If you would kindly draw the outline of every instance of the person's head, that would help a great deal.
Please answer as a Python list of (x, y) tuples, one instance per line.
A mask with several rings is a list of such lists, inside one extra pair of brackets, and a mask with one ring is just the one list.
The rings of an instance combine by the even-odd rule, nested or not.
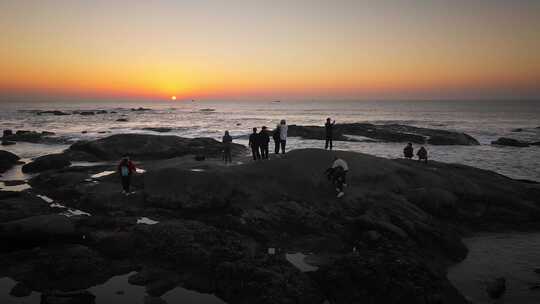
[(229, 136), (229, 132), (230, 131), (226, 130), (224, 135), (227, 136)]
[(325, 120), (329, 123), (331, 122), (331, 118), (329, 117)]
[(286, 120), (284, 119), (283, 118), (280, 122), (281, 125), (285, 125), (286, 124)]
[(125, 154), (122, 158), (123, 161), (129, 161), (130, 160), (130, 156), (127, 154)]
[(266, 126), (262, 126), (261, 130), (262, 128), (262, 131), (266, 131), (267, 129), (267, 127)]
[(253, 129), (253, 133), (256, 133), (257, 132), (257, 128), (255, 126)]
[(408, 146), (412, 146), (412, 143), (409, 142), (407, 145)]

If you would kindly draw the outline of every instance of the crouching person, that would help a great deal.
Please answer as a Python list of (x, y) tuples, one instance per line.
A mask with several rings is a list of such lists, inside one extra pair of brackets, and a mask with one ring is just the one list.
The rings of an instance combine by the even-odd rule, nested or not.
[(346, 180), (346, 176), (349, 169), (347, 164), (342, 158), (335, 157), (331, 168), (327, 169), (326, 173), (328, 178), (336, 187), (337, 194), (337, 198), (340, 198), (344, 196), (344, 187), (347, 187)]

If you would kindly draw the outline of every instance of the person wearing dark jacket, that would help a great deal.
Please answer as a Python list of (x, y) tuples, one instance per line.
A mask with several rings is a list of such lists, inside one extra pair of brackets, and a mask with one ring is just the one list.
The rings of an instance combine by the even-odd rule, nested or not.
[(259, 141), (260, 152), (262, 159), (268, 159), (269, 150), (269, 146), (270, 138), (265, 125), (261, 129), (260, 133), (258, 135), (260, 143)]
[(232, 138), (229, 134), (229, 131), (225, 131), (225, 133), (222, 139), (223, 147), (223, 159), (226, 164), (232, 162), (231, 148), (232, 144)]
[(131, 176), (136, 172), (136, 168), (135, 166), (130, 159), (130, 157), (126, 155), (122, 159), (118, 165), (117, 170), (121, 178), (121, 181), (123, 189), (123, 193), (127, 195), (130, 193), (130, 188)]
[(405, 158), (409, 159), (413, 158), (414, 155), (413, 150), (412, 143), (408, 143), (406, 147), (405, 147), (403, 151), (404, 155)]
[(250, 146), (252, 152), (253, 160), (258, 160), (261, 158), (259, 150), (259, 144), (260, 140), (259, 139), (259, 135), (257, 132), (257, 128), (253, 128), (253, 132), (249, 137), (249, 148)]
[(280, 125), (278, 124), (273, 132), (273, 134), (272, 136), (274, 141), (275, 147), (274, 152), (275, 150), (275, 154), (279, 154), (280, 146)]
[(418, 160), (420, 161), (424, 161), (426, 164), (428, 160), (428, 154), (426, 149), (422, 146), (417, 152)]
[(325, 125), (325, 149), (331, 148), (329, 149), (332, 150), (333, 146), (333, 128), (335, 124), (335, 119), (332, 123), (330, 118), (327, 118)]

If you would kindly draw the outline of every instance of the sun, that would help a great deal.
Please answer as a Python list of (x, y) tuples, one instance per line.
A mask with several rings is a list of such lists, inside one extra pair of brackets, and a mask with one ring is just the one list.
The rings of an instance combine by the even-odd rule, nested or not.
[(171, 100), (173, 100), (173, 101), (177, 99), (177, 97), (175, 96), (171, 96)]

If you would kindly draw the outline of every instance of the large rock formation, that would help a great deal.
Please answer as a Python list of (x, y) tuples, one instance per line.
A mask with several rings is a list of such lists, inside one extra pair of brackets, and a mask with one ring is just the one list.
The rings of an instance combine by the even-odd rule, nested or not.
[[(175, 136), (165, 136), (142, 134), (119, 134), (92, 141), (83, 141), (73, 144), (65, 153), (71, 160), (85, 160), (89, 161), (98, 160), (117, 160), (128, 153), (132, 158), (141, 160), (148, 159), (163, 159), (176, 157), (190, 154), (199, 155), (216, 156), (222, 153), (223, 147), (221, 143), (211, 138), (196, 138), (192, 139)], [(244, 149), (243, 145), (233, 144), (233, 153), (241, 153)]]
[[(350, 135), (361, 136), (373, 139), (390, 142), (411, 142), (420, 144), (427, 143), (434, 145), (479, 145), (478, 141), (469, 135), (464, 133), (437, 129), (423, 128), (397, 124), (377, 125), (366, 123), (349, 123), (345, 124), (336, 124), (334, 127), (334, 140), (354, 140), (345, 136)], [(288, 135), (292, 137), (301, 137), (309, 139), (317, 139), (321, 140), (325, 138), (325, 128), (321, 126), (304, 126), (290, 125), (288, 131)]]
[(506, 146), (521, 147), (527, 147), (531, 144), (530, 143), (521, 141), (516, 139), (502, 137), (496, 140), (491, 142), (492, 145)]
[(54, 169), (59, 169), (67, 167), (71, 165), (71, 163), (65, 155), (61, 154), (49, 154), (51, 155), (46, 155), (38, 157), (31, 162), (26, 164), (22, 167), (22, 171), (26, 173), (34, 173)]
[(18, 162), (20, 158), (16, 155), (10, 152), (2, 150), (0, 150), (0, 173), (2, 173), (14, 166)]
[[(325, 298), (334, 303), (467, 303), (446, 279), (445, 268), (448, 261), (460, 261), (467, 255), (467, 249), (460, 239), (462, 231), (539, 228), (540, 216), (540, 184), (517, 181), (492, 172), (462, 165), (433, 162), (426, 164), (408, 160), (392, 160), (351, 152), (306, 149), (293, 151), (281, 158), (226, 167), (219, 162), (199, 163), (185, 157), (144, 162), (145, 174), (134, 177), (135, 195), (121, 195), (117, 174), (88, 180), (89, 176), (106, 167), (67, 168), (44, 172), (31, 180), (33, 189), (69, 206), (92, 212), (92, 216), (66, 221), (53, 217), (10, 220), (2, 225), (10, 234), (15, 228), (25, 233), (38, 230), (40, 238), (60, 241), (65, 238), (84, 245), (69, 253), (83, 258), (85, 271), (95, 274), (87, 265), (95, 265), (98, 270), (110, 264), (110, 259), (128, 261), (128, 265), (153, 265), (177, 274), (167, 275), (167, 280), (154, 280), (142, 275), (139, 281), (156, 295), (162, 294), (177, 283), (214, 294), (231, 303), (322, 303)], [(4, 271), (0, 262), (0, 273), (22, 280), (37, 273), (21, 271), (27, 269), (45, 270), (31, 265), (56, 265), (47, 259), (58, 251), (44, 246), (40, 255), (13, 254), (2, 260), (7, 264), (24, 265)], [(345, 198), (337, 199), (333, 187), (323, 174), (336, 154), (347, 161), (350, 168)], [(303, 273), (285, 259), (284, 252), (305, 251), (324, 254), (328, 257), (314, 273)], [(95, 155), (111, 157), (109, 153), (118, 153), (114, 145), (105, 149), (100, 141)], [(78, 279), (79, 270), (70, 268), (60, 273), (73, 278)], [(158, 222), (148, 225), (135, 223), (139, 217), (148, 217)], [(39, 272), (40, 279), (57, 273), (51, 267), (52, 274)], [(33, 290), (44, 287), (27, 283)], [(39, 228), (50, 221), (52, 228)], [(97, 281), (80, 279), (86, 284)]]

